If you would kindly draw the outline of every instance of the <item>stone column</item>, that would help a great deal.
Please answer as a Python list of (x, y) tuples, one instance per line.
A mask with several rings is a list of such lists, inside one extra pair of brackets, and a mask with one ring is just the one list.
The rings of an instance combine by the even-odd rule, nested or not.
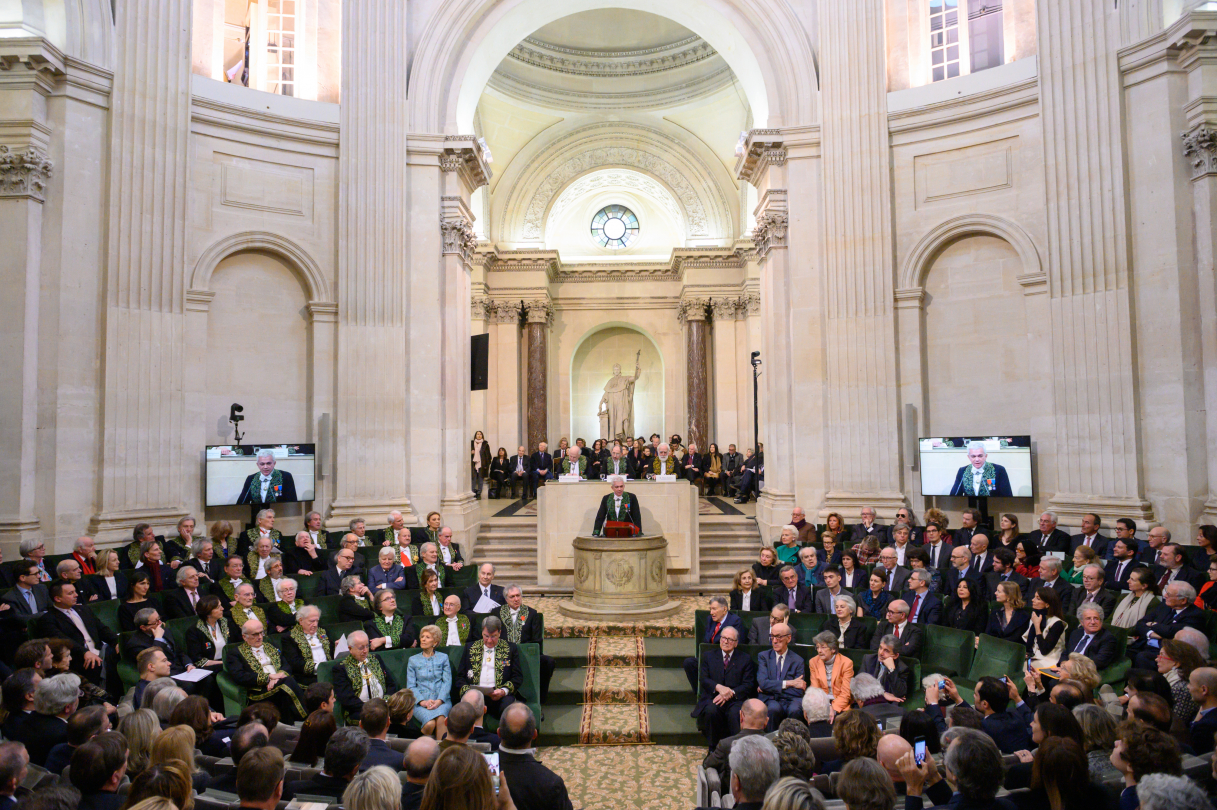
[(401, 91), (407, 76), (408, 16), (404, 5), (370, 0), (347, 0), (342, 7), (341, 147), (339, 152), (337, 398), (335, 410), (335, 478), (329, 525), (337, 529), (356, 516), (381, 524), (390, 510), (398, 508), (416, 520), (408, 497), (407, 466), (414, 449), (407, 441), (408, 377), (406, 359), (406, 319), (409, 294), (408, 252), (412, 231), (408, 224), (407, 103)]
[(530, 453), (535, 451), (540, 441), (547, 441), (548, 424), (547, 395), (547, 337), (553, 313), (552, 305), (545, 300), (524, 301), (526, 317), (525, 335), (527, 364), (527, 448)]
[(823, 228), (827, 370), (835, 388), (828, 407), (828, 490), (823, 508), (856, 514), (866, 504), (888, 513), (904, 505), (900, 465), (900, 446), (896, 407), (896, 346), (893, 288), (890, 151), (888, 145), (883, 0), (862, 0), (852, 3), (829, 3), (821, 9), (822, 42)]
[(491, 396), (488, 400), (489, 423), (501, 438), (499, 442), (513, 455), (518, 445), (527, 442), (527, 435), (521, 420), (521, 368), (520, 363), (522, 350), (520, 325), (522, 309), (520, 301), (491, 300), (490, 309), (490, 364)]
[[(1217, 223), (1217, 126), (1204, 123), (1184, 134), (1184, 151), (1193, 168), (1192, 184), (1194, 220), (1196, 227), (1196, 264), (1199, 291), (1200, 337), (1203, 360), (1202, 371), (1205, 402), (1217, 402)], [(1205, 410), (1207, 462), (1207, 497), (1198, 524), (1217, 524), (1217, 408), (1209, 407)]]
[(106, 275), (103, 420), (99, 507), (89, 531), (103, 541), (129, 538), (131, 525), (142, 520), (168, 529), (185, 513), (184, 490), (186, 464), (197, 464), (197, 448), (183, 448), (185, 337), (185, 266), (186, 190), (189, 156), (192, 3), (188, 0), (117, 0), (115, 7), (116, 66), (111, 100), (109, 174), (109, 227)]
[(709, 369), (707, 353), (708, 334), (707, 323), (709, 300), (702, 298), (688, 298), (681, 302), (678, 313), (679, 320), (684, 324), (686, 336), (686, 380), (688, 427), (685, 439), (687, 444), (696, 443), (699, 452), (705, 452), (710, 441), (709, 408)]
[[(725, 454), (727, 443), (743, 443), (744, 425), (747, 421), (750, 436), (750, 410), (746, 416), (739, 408), (738, 388), (745, 385), (745, 380), (739, 376), (741, 352), (738, 348), (737, 325), (741, 304), (739, 298), (714, 298), (710, 304), (713, 317), (712, 345), (713, 384), (715, 395), (715, 414), (713, 435), (709, 438), (720, 444), (719, 450)], [(750, 390), (750, 379), (747, 383)]]
[(12, 555), (22, 539), (37, 537), (41, 528), (36, 509), (36, 460), (41, 244), (44, 192), (53, 168), (43, 146), (32, 143), (23, 149), (0, 145), (0, 243), (6, 246), (0, 253), (0, 314), (0, 367), (6, 368), (7, 383), (0, 388), (0, 452), (8, 461), (0, 467), (0, 539)]
[[(497, 433), (492, 436), (489, 401), (489, 395), (493, 387), (493, 373), (491, 359), (494, 353), (489, 344), (493, 341), (493, 336), (488, 338), (487, 367), (487, 390), (471, 391), (469, 411), (469, 424), (466, 432), (472, 437), (476, 430), (483, 430), (488, 441), (494, 442), (497, 448), (499, 442)], [(470, 321), (470, 335), (490, 334), (489, 323), (491, 302), (484, 294), (484, 284), (480, 295), (477, 291), (471, 295)]]
[(1137, 361), (1132, 346), (1128, 211), (1120, 78), (1116, 57), (1122, 39), (1119, 12), (1108, 0), (1039, 1), (1037, 8), (1041, 112), (1044, 134), (1048, 237), (1046, 254), (1052, 331), (1057, 487), (1048, 504), (1065, 525), (1078, 525), (1084, 512), (1097, 511), (1105, 521), (1123, 516), (1150, 523), (1155, 516), (1144, 494), (1139, 448)]

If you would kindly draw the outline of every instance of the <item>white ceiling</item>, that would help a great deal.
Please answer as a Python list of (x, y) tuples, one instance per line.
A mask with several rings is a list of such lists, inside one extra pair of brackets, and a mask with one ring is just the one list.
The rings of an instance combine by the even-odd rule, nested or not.
[(623, 9), (598, 9), (568, 16), (538, 29), (529, 37), (554, 46), (573, 49), (610, 52), (649, 49), (678, 42), (693, 36), (693, 32), (666, 18), (653, 14)]

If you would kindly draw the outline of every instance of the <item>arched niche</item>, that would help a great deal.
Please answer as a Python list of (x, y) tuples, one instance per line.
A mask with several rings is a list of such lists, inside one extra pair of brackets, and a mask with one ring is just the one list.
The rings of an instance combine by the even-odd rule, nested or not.
[[(563, 4), (546, 0), (461, 0), (445, 4), (423, 30), (408, 93), (411, 123), (414, 131), (453, 134), (472, 132), (477, 103), (493, 71), (514, 46), (538, 28), (568, 15), (601, 8), (625, 8), (657, 13), (655, 5), (644, 0), (568, 0)], [(788, 0), (672, 0), (663, 6), (662, 14), (696, 33), (712, 45), (730, 66), (748, 100), (757, 127), (777, 127), (812, 122), (815, 118), (818, 70), (807, 26)]]
[(569, 374), (570, 386), (570, 440), (581, 437), (590, 445), (601, 436), (597, 410), (605, 385), (612, 376), (614, 364), (620, 364), (622, 375), (633, 376), (635, 357), (641, 352), (640, 364), (643, 372), (634, 388), (634, 435), (655, 432), (664, 433), (665, 400), (663, 355), (659, 345), (653, 337), (638, 327), (620, 322), (604, 323), (587, 333), (579, 340), (571, 355)]

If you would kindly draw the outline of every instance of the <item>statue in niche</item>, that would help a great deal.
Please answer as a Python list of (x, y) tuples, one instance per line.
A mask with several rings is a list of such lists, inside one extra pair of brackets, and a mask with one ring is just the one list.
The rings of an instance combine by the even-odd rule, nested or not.
[(640, 363), (641, 349), (636, 356), (635, 374), (631, 377), (622, 376), (620, 364), (613, 364), (613, 375), (605, 385), (604, 394), (598, 405), (598, 416), (602, 431), (602, 437), (611, 441), (615, 439), (624, 441), (633, 437), (634, 429), (633, 397), (635, 384), (641, 374)]

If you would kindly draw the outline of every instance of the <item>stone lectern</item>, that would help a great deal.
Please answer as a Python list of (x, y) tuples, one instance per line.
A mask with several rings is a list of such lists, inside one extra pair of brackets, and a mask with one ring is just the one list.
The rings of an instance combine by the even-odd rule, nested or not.
[(630, 538), (611, 538), (582, 535), (573, 539), (574, 565), (574, 594), (571, 602), (559, 602), (559, 612), (573, 618), (596, 620), (641, 620), (663, 618), (679, 610), (679, 603), (668, 599), (667, 566), (667, 541), (660, 535), (641, 535)]

